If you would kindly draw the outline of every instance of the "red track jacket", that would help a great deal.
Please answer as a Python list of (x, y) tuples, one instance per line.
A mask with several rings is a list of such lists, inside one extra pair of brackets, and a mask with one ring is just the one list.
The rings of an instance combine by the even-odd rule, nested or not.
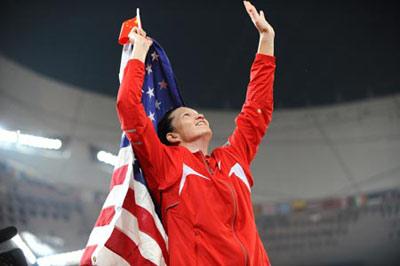
[(273, 104), (273, 86), (275, 66), (275, 57), (257, 54), (253, 63), (245, 102), (241, 111), (236, 120), (236, 127), (225, 146), (216, 148), (209, 157), (200, 151), (193, 153), (183, 146), (165, 146), (159, 140), (151, 122), (147, 116), (141, 103), (142, 87), (145, 73), (144, 64), (138, 60), (130, 60), (125, 69), (125, 74), (118, 93), (117, 109), (122, 129), (127, 135), (132, 144), (136, 156), (139, 160), (151, 192), (161, 204), (163, 223), (168, 234), (169, 260), (168, 265), (258, 265), (271, 265), (256, 228), (251, 199), (251, 190), (253, 179), (250, 170), (250, 164), (272, 118)]

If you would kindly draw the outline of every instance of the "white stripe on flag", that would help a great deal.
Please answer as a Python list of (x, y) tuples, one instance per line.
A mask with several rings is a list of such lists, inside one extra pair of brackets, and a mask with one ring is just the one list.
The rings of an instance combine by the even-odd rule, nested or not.
[(165, 261), (162, 255), (162, 252), (159, 246), (156, 241), (145, 233), (139, 232), (141, 241), (139, 248), (142, 255), (144, 257), (152, 262), (157, 265), (166, 265)]
[(116, 185), (112, 188), (105, 201), (103, 205), (102, 209), (104, 209), (111, 206), (122, 206), (124, 200), (126, 196), (127, 192), (129, 188), (123, 184), (119, 185)]
[(140, 238), (138, 234), (139, 230), (138, 225), (137, 218), (129, 212), (124, 209), (122, 209), (121, 215), (117, 220), (115, 225), (124, 233), (137, 245), (139, 242), (139, 238)]
[(87, 246), (98, 245), (104, 245), (107, 240), (110, 236), (112, 232), (114, 227), (113, 223), (108, 224), (110, 225), (100, 226), (94, 227), (91, 233), (88, 241)]
[(167, 242), (167, 236), (162, 224), (155, 210), (155, 208), (151, 197), (146, 187), (141, 183), (135, 180), (133, 180), (130, 185), (130, 186), (134, 191), (135, 197), (135, 201), (137, 205), (145, 209), (150, 213), (151, 213), (154, 218), (154, 221), (158, 230), (165, 241)]
[(165, 265), (165, 261), (162, 255), (162, 252), (158, 244), (155, 240), (145, 233), (139, 230), (137, 220), (137, 218), (129, 212), (123, 209), (121, 215), (118, 219), (116, 223), (116, 227), (133, 241), (137, 245), (142, 256), (157, 265)]
[(133, 50), (133, 45), (129, 43), (124, 45), (122, 50), (120, 68), (119, 74), (119, 78), (120, 84), (122, 81), (125, 68), (126, 65), (129, 60), (129, 57), (131, 53)]
[(98, 248), (93, 252), (92, 256), (92, 260), (95, 257), (97, 262), (93, 263), (93, 261), (91, 262), (95, 265), (100, 266), (111, 266), (109, 265), (118, 266), (130, 266), (129, 263), (120, 256), (107, 248), (107, 247), (103, 246)]
[(118, 155), (118, 159), (116, 164), (114, 168), (114, 171), (119, 168), (123, 166), (128, 164), (132, 164), (134, 159), (134, 155), (132, 150), (131, 145), (127, 145), (129, 146), (120, 149)]

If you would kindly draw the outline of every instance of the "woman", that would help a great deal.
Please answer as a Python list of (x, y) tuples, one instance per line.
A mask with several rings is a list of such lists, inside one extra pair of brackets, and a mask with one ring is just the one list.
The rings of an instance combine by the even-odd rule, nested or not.
[(217, 148), (209, 154), (208, 149), (212, 134), (208, 121), (195, 110), (187, 107), (180, 107), (167, 113), (160, 123), (158, 136), (141, 103), (142, 89), (145, 72), (144, 61), (152, 42), (143, 30), (134, 28), (129, 36), (134, 48), (131, 58), (126, 67), (124, 77), (119, 90), (117, 102), (117, 109), (122, 129), (128, 137), (142, 168), (151, 192), (161, 206), (163, 224), (168, 234), (169, 260), (167, 265), (270, 265), (268, 257), (258, 234), (255, 223), (251, 200), (251, 188), (253, 180), (250, 170), (250, 164), (272, 118), (273, 102), (273, 86), (275, 66), (274, 47), (274, 30), (265, 19), (263, 12), (258, 12), (254, 6), (245, 0), (244, 5), (259, 34), (258, 50), (251, 69), (251, 74), (244, 105), (236, 120), (236, 127), (225, 146)]

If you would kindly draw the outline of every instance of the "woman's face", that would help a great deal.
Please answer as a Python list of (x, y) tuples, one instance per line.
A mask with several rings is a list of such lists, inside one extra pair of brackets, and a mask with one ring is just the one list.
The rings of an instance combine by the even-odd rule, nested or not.
[(198, 113), (196, 110), (186, 107), (180, 107), (173, 111), (171, 115), (172, 119), (172, 125), (174, 129), (174, 133), (178, 134), (181, 142), (189, 143), (203, 137), (208, 137), (210, 141), (212, 135), (212, 131), (210, 127), (208, 122), (203, 115)]

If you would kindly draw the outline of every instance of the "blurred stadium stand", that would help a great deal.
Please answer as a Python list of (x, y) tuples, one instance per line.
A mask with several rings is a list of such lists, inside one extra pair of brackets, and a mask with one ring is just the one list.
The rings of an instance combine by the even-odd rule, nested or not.
[[(398, 250), (400, 243), (400, 188), (340, 198), (320, 199), (305, 202), (304, 207), (296, 210), (295, 201), (289, 203), (261, 204), (254, 206), (258, 211), (256, 220), (260, 235), (264, 242), (273, 262), (277, 265), (397, 265), (400, 260), (400, 254)], [(289, 206), (289, 208), (281, 209), (282, 204)], [(335, 204), (327, 205), (328, 201)]]
[[(270, 256), (275, 265), (384, 265), (396, 265), (400, 260), (398, 249), (400, 242), (400, 187), (386, 190), (339, 197), (312, 199), (294, 199), (290, 201), (254, 203), (257, 227)], [(0, 207), (0, 228), (12, 225), (18, 228), (22, 237), (38, 258), (79, 249), (85, 246), (91, 227), (106, 196), (105, 191), (92, 191), (89, 196), (87, 191), (76, 188), (49, 184), (17, 169), (0, 160), (0, 198), (2, 203)]]

